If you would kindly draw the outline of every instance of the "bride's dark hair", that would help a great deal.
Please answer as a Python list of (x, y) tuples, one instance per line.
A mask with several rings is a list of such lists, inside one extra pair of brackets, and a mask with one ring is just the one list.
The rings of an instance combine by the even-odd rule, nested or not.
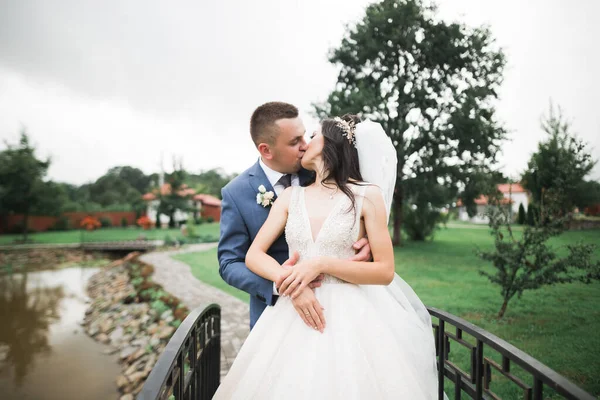
[[(351, 209), (356, 210), (355, 205), (355, 196), (348, 184), (357, 185), (362, 183), (363, 179), (360, 172), (359, 165), (358, 153), (353, 141), (344, 136), (344, 131), (333, 118), (329, 118), (322, 121), (321, 126), (321, 132), (324, 138), (324, 144), (322, 152), (322, 157), (324, 164), (325, 175), (322, 184), (324, 187), (331, 188), (333, 184), (339, 188), (350, 199), (352, 204)], [(347, 114), (339, 118), (354, 126), (362, 121), (357, 115)]]

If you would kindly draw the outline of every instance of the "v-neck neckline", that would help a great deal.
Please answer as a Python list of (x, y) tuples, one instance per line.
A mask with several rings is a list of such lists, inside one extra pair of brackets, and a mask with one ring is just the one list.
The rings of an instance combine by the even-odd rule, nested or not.
[(322, 224), (318, 231), (316, 236), (314, 236), (311, 221), (308, 212), (306, 204), (306, 194), (305, 187), (301, 187), (302, 191), (301, 193), (302, 195), (303, 211), (306, 219), (310, 237), (313, 245), (317, 243), (323, 230), (331, 217), (333, 213), (347, 196), (343, 195), (337, 201), (324, 219)]

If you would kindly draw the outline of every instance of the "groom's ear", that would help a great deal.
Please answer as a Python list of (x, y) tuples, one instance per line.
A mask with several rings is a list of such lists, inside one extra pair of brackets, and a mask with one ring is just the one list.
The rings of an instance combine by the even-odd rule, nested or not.
[(269, 145), (270, 144), (264, 143), (260, 143), (257, 147), (258, 150), (263, 159), (267, 159), (270, 160), (273, 158), (273, 154)]

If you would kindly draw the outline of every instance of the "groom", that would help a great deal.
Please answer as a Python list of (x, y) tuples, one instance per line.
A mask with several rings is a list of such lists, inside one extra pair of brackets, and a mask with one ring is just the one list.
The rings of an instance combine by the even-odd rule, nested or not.
[[(295, 106), (281, 102), (271, 102), (262, 105), (255, 110), (250, 120), (250, 134), (260, 154), (258, 162), (238, 176), (222, 189), (221, 231), (218, 248), (219, 272), (222, 278), (230, 285), (250, 294), (250, 328), (252, 328), (267, 305), (274, 305), (278, 297), (274, 283), (259, 276), (250, 271), (245, 264), (246, 253), (261, 227), (267, 218), (270, 208), (256, 203), (260, 185), (274, 193), (276, 198), (288, 186), (300, 186), (308, 184), (312, 177), (310, 171), (302, 169), (300, 163), (307, 146), (305, 139), (305, 128)], [(322, 309), (312, 289), (320, 285), (318, 278), (296, 298), (292, 301), (295, 309), (308, 326), (322, 330), (324, 321)], [(273, 244), (267, 253), (285, 267), (291, 267), (298, 261), (294, 258), (289, 259), (289, 250), (283, 234)], [(353, 245), (355, 249), (360, 251), (353, 259), (357, 261), (368, 261), (371, 256), (367, 239), (362, 239)]]

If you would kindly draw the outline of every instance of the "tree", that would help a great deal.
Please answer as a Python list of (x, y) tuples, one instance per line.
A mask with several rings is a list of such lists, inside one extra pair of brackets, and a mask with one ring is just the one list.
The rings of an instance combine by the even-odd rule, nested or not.
[(322, 117), (352, 113), (380, 122), (396, 147), (398, 158), (397, 180), (393, 210), (393, 242), (399, 245), (404, 204), (415, 205), (422, 221), (431, 221), (431, 214), (452, 201), (460, 189), (468, 188), (471, 195), (463, 201), (471, 205), (478, 194), (478, 179), (488, 176), (506, 132), (495, 119), (494, 101), (501, 81), (505, 60), (503, 53), (495, 44), (489, 30), (485, 27), (471, 28), (459, 23), (446, 23), (436, 16), (436, 6), (421, 0), (383, 0), (368, 7), (362, 20), (348, 30), (339, 47), (330, 52), (329, 61), (340, 67), (337, 83), (324, 104), (314, 104), (315, 114)]
[(190, 174), (188, 178), (189, 185), (195, 189), (198, 193), (209, 194), (221, 199), (221, 189), (234, 178), (237, 174), (230, 175), (226, 174), (222, 169), (210, 169), (212, 170), (202, 171), (198, 174)]
[(180, 160), (179, 165), (175, 159), (173, 161), (173, 172), (166, 177), (166, 181), (169, 185), (170, 189), (167, 193), (163, 193), (159, 190), (157, 191), (159, 199), (159, 204), (157, 212), (157, 222), (160, 218), (160, 214), (166, 214), (169, 218), (169, 227), (173, 228), (176, 224), (175, 217), (175, 212), (178, 210), (184, 212), (193, 210), (190, 201), (192, 196), (191, 192), (186, 191), (187, 187), (185, 183), (188, 177), (188, 174), (185, 170), (181, 161)]
[(527, 225), (530, 226), (534, 226), (536, 223), (536, 218), (537, 220), (535, 206), (531, 203), (528, 204), (527, 215)]
[(140, 169), (128, 166), (118, 166), (110, 169), (107, 174), (117, 176), (124, 181), (128, 183), (131, 187), (135, 188), (138, 192), (143, 194), (147, 192), (149, 188), (151, 180), (150, 176), (145, 175)]
[(524, 225), (526, 222), (526, 217), (525, 210), (522, 203), (519, 206), (518, 212), (518, 216), (517, 221), (519, 225)]
[(584, 211), (587, 208), (596, 205), (600, 204), (600, 182), (596, 181), (582, 181), (577, 187), (573, 197), (573, 202), (577, 208), (578, 207), (580, 211)]
[(48, 196), (55, 188), (50, 186), (43, 180), (51, 163), (50, 159), (44, 160), (38, 159), (35, 154), (35, 149), (30, 143), (27, 133), (23, 130), (20, 136), (19, 144), (15, 146), (5, 142), (7, 149), (0, 153), (0, 214), (14, 213), (23, 215), (23, 241), (27, 243), (28, 235), (28, 223), (30, 215), (38, 208), (47, 206)]
[(541, 118), (541, 127), (548, 136), (547, 140), (540, 142), (536, 153), (531, 156), (527, 168), (522, 177), (523, 186), (532, 193), (533, 200), (536, 205), (543, 207), (542, 199), (544, 192), (552, 196), (558, 196), (557, 212), (566, 213), (571, 212), (576, 204), (578, 194), (585, 189), (584, 179), (594, 167), (595, 163), (587, 149), (587, 144), (580, 140), (572, 132), (570, 124), (563, 116), (560, 106), (555, 110), (551, 102), (548, 115)]
[(567, 246), (567, 255), (561, 258), (559, 249), (551, 247), (548, 243), (549, 238), (560, 236), (565, 230), (571, 217), (569, 214), (559, 215), (556, 210), (561, 206), (560, 197), (544, 196), (545, 208), (539, 220), (545, 222), (524, 228), (522, 235), (514, 235), (510, 220), (505, 209), (499, 206), (499, 197), (491, 202), (497, 206), (488, 208), (489, 225), (495, 240), (495, 248), (490, 251), (477, 250), (478, 256), (484, 260), (491, 262), (495, 270), (493, 274), (485, 270), (480, 270), (481, 274), (489, 279), (492, 283), (500, 286), (503, 302), (498, 315), (499, 319), (504, 316), (509, 301), (516, 295), (520, 297), (525, 290), (535, 290), (547, 285), (577, 281), (588, 283), (600, 279), (600, 261), (592, 261), (596, 245), (579, 243)]

